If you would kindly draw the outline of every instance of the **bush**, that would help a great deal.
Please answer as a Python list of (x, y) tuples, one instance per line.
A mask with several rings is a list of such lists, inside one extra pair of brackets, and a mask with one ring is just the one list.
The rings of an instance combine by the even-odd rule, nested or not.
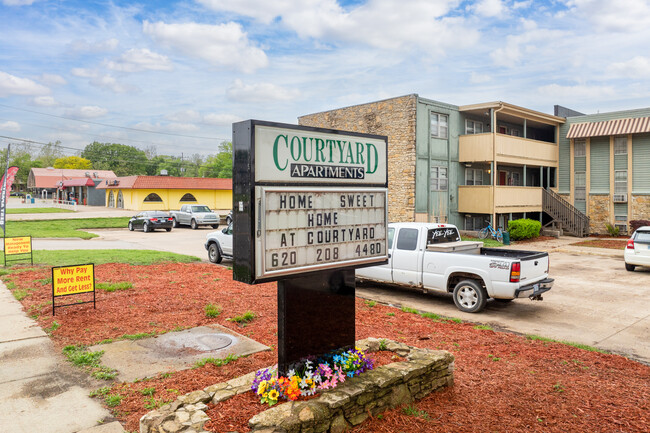
[(620, 230), (620, 228), (607, 223), (606, 226), (606, 228), (610, 236), (616, 237), (619, 236)]
[(508, 222), (508, 230), (510, 234), (510, 238), (514, 240), (531, 239), (539, 236), (541, 228), (541, 223), (538, 221), (530, 219), (519, 219), (517, 220), (513, 220)]
[(632, 233), (642, 226), (650, 226), (650, 220), (630, 220), (629, 223), (630, 229), (630, 233)]

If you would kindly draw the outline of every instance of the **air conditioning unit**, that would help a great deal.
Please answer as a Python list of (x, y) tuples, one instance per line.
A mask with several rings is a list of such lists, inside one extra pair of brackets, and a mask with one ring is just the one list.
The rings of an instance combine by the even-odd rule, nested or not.
[(614, 194), (613, 197), (613, 202), (616, 203), (627, 203), (627, 194)]

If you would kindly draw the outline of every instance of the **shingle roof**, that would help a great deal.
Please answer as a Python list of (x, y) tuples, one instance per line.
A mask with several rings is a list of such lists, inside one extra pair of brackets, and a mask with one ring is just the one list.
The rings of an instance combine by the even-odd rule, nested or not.
[(117, 181), (117, 184), (111, 184), (111, 181), (103, 182), (96, 187), (99, 189), (193, 189), (229, 190), (232, 189), (232, 179), (214, 178), (170, 177), (172, 176), (129, 176), (115, 179), (112, 181)]
[(33, 188), (57, 188), (59, 182), (70, 179), (77, 178), (87, 178), (86, 173), (93, 178), (103, 179), (116, 177), (113, 171), (107, 170), (94, 170), (90, 169), (86, 170), (72, 169), (59, 169), (48, 167), (50, 168), (31, 168), (28, 181), (28, 187)]

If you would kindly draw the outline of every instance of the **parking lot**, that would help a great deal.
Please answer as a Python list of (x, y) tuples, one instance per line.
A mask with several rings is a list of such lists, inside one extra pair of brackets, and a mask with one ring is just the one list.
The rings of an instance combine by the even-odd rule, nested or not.
[[(541, 302), (519, 299), (507, 304), (489, 302), (484, 312), (477, 314), (463, 313), (456, 309), (450, 295), (427, 294), (391, 287), (365, 284), (357, 288), (357, 296), (396, 306), (406, 306), (420, 310), (490, 325), (494, 328), (585, 344), (627, 355), (650, 364), (650, 301), (648, 297), (650, 289), (650, 270), (639, 268), (634, 272), (625, 271), (621, 251), (573, 247), (569, 244), (579, 239), (564, 238), (560, 241), (525, 245), (525, 249), (541, 249), (550, 251), (551, 261), (550, 276), (556, 279), (554, 287)], [(204, 247), (206, 235), (215, 229), (203, 227), (196, 230), (177, 228), (168, 233), (164, 231), (149, 233), (124, 229), (95, 230), (101, 238), (93, 240), (34, 240), (34, 249), (116, 248), (133, 249), (152, 249), (194, 255), (207, 262), (207, 252)], [(231, 266), (231, 262), (225, 259), (222, 265)]]

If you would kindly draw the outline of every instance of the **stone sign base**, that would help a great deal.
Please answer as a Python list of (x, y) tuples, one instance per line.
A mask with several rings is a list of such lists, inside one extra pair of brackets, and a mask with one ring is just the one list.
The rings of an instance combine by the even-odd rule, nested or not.
[[(384, 411), (422, 398), (434, 391), (453, 384), (454, 358), (450, 352), (414, 348), (394, 341), (370, 338), (356, 342), (356, 346), (369, 352), (389, 350), (406, 357), (408, 361), (398, 362), (382, 366), (350, 379), (330, 390), (322, 391), (319, 397), (308, 401), (280, 404), (253, 417), (248, 423), (253, 433), (296, 433), (306, 431), (339, 433), (365, 421), (370, 415), (375, 416)], [(216, 404), (238, 394), (250, 391), (255, 372), (238, 378), (181, 396), (177, 400), (143, 416), (140, 421), (140, 433), (204, 433), (203, 427), (209, 419), (205, 413), (208, 401)]]

